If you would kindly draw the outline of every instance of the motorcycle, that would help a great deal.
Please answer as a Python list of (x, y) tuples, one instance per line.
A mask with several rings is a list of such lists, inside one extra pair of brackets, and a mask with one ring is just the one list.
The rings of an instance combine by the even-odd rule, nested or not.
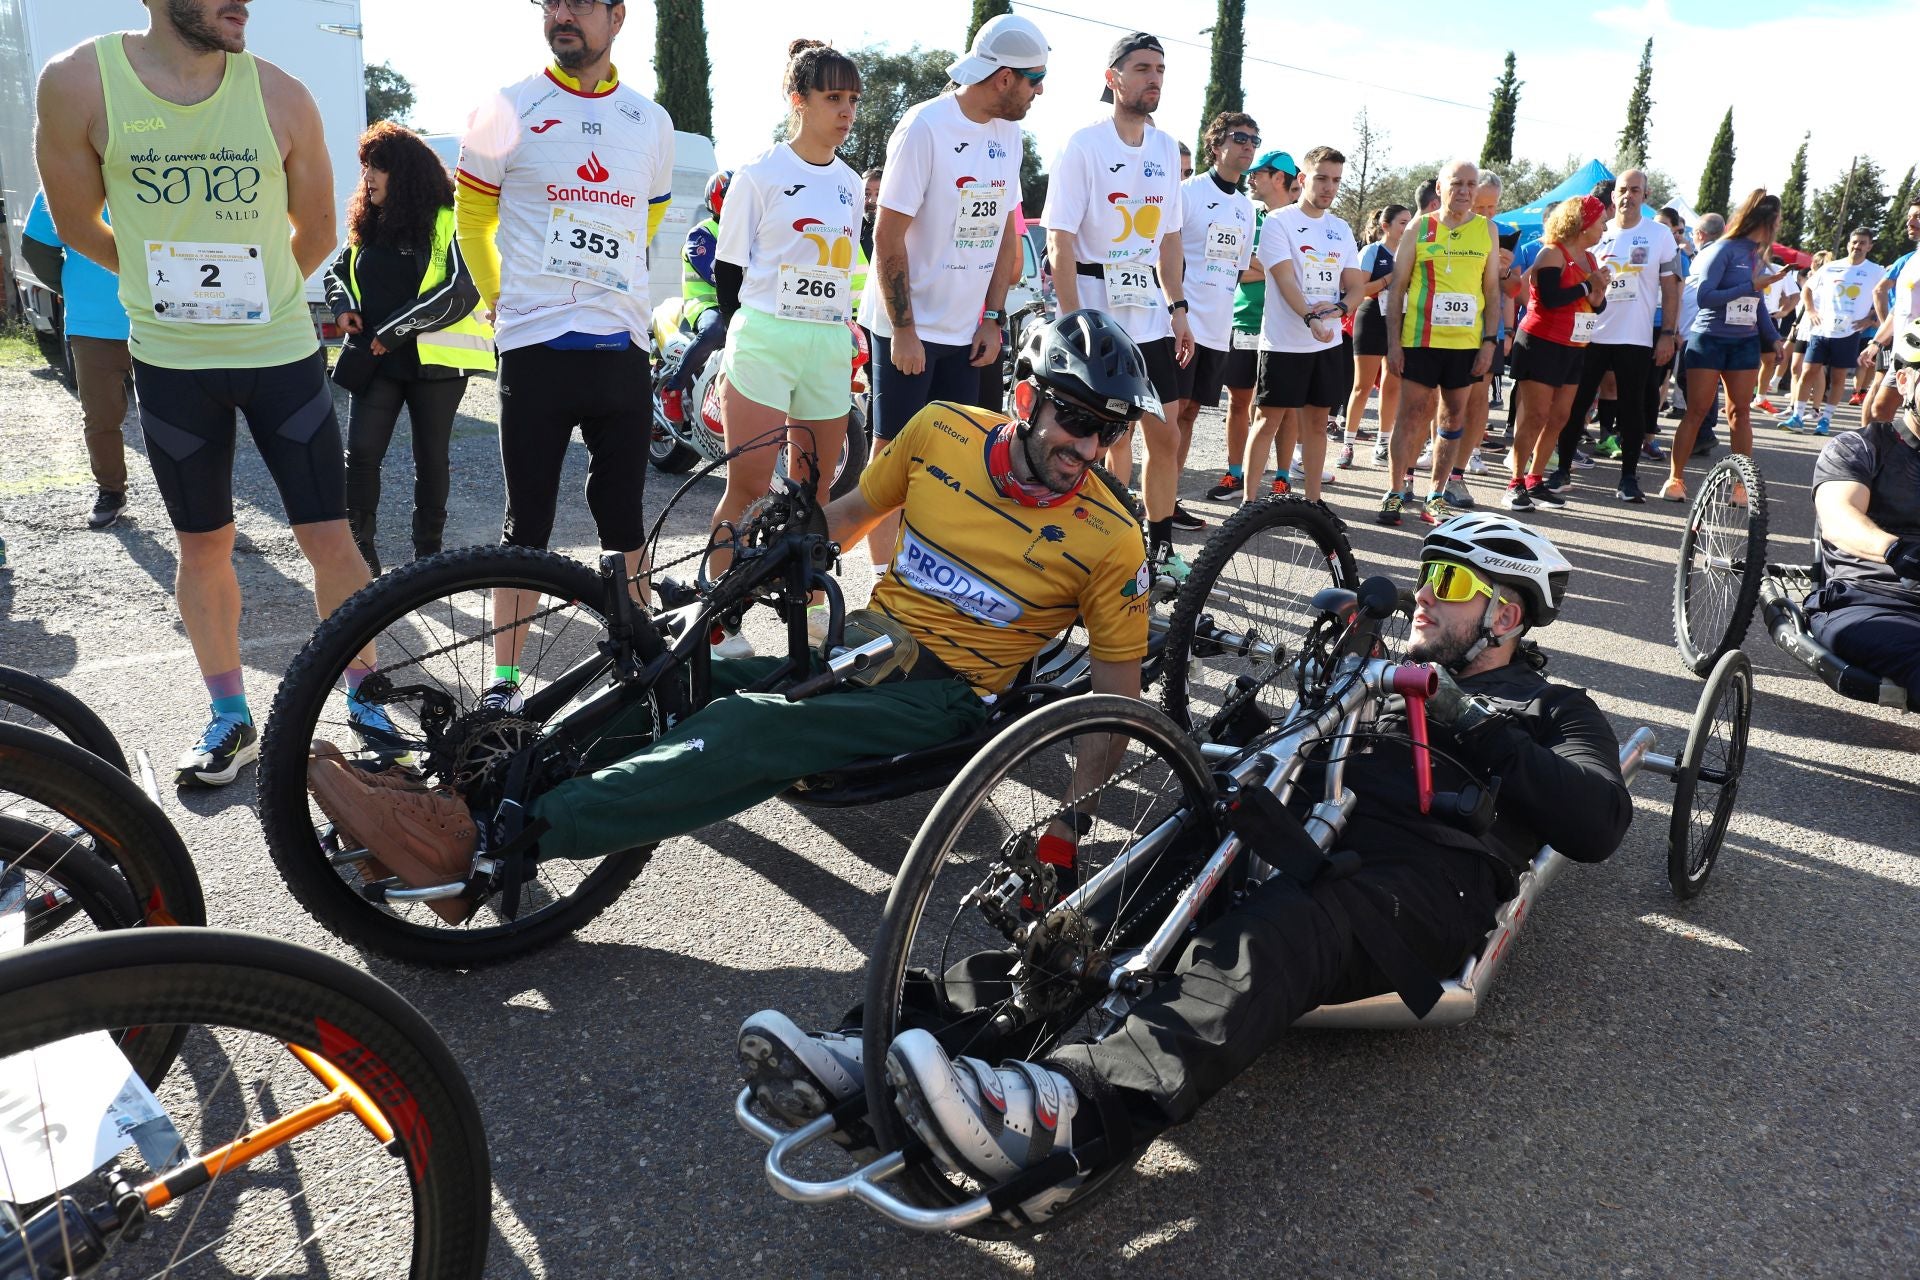
[[(682, 299), (670, 299), (656, 307), (653, 314), (652, 375), (653, 422), (649, 457), (654, 467), (668, 474), (683, 474), (701, 463), (719, 461), (726, 452), (720, 405), (719, 350), (710, 353), (684, 392), (670, 389), (697, 335), (682, 316)], [(850, 402), (846, 436), (833, 468), (831, 497), (838, 498), (855, 488), (871, 449), (865, 407), (868, 384), (866, 370), (871, 357), (863, 331), (850, 323)]]

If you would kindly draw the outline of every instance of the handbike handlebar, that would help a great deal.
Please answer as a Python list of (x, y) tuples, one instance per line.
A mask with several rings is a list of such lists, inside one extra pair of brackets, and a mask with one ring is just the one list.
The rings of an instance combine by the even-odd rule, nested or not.
[(841, 651), (828, 659), (826, 670), (796, 683), (784, 691), (787, 701), (796, 702), (838, 686), (856, 673), (884, 661), (892, 655), (895, 645), (893, 637), (884, 634), (859, 646)]
[(1425, 700), (1437, 691), (1438, 677), (1432, 667), (1426, 664), (1401, 664), (1392, 668), (1390, 688), (1405, 698), (1420, 814), (1426, 815), (1431, 812), (1433, 793), (1431, 758)]

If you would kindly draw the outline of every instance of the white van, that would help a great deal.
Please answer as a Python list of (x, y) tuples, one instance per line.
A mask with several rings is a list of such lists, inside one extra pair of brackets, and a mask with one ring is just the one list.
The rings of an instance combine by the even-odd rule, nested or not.
[[(101, 34), (121, 30), (145, 30), (149, 20), (142, 0), (0, 0), (0, 101), (18, 105), (0, 112), (0, 205), (4, 212), (4, 232), (0, 232), (0, 267), (11, 296), (0, 300), (0, 310), (20, 306), (43, 336), (58, 334), (57, 299), (39, 283), (18, 253), (20, 235), (39, 185), (33, 156), (34, 92), (40, 71), (56, 54)], [(247, 48), (303, 81), (319, 105), (331, 157), (340, 227), (345, 227), (345, 207), (359, 181), (358, 139), (365, 127), (365, 94), (359, 0), (276, 0), (249, 7)], [(318, 273), (308, 283), (307, 297), (317, 314), (324, 311), (324, 290)]]
[[(680, 251), (688, 231), (699, 218), (706, 182), (716, 167), (714, 144), (703, 135), (676, 130), (675, 165), (671, 203), (663, 219), (661, 228), (649, 245), (649, 298), (653, 305), (680, 295), (681, 266)], [(423, 135), (423, 139), (451, 172), (457, 166), (461, 136), (450, 133)]]

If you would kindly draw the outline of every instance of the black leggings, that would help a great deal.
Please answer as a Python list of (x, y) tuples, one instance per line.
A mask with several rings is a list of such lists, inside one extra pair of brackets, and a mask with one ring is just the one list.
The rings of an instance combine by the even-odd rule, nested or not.
[(1592, 343), (1586, 349), (1583, 370), (1567, 421), (1560, 432), (1558, 469), (1565, 470), (1571, 462), (1604, 375), (1610, 371), (1615, 375), (1617, 428), (1622, 479), (1636, 476), (1640, 451), (1650, 422), (1647, 388), (1654, 371), (1651, 346)]
[(414, 497), (414, 523), (416, 531), (432, 530), (431, 544), (436, 544), (445, 520), (450, 481), (450, 441), (453, 424), (468, 383), (467, 377), (401, 380), (375, 376), (367, 390), (351, 397), (347, 445), (347, 506), (351, 512), (377, 513), (381, 491), (381, 469), (403, 406), (409, 415), (415, 472)]
[[(1337, 891), (1322, 883), (1309, 890), (1282, 876), (1268, 882), (1194, 937), (1178, 965), (1178, 981), (1161, 983), (1134, 1006), (1121, 1029), (1094, 1043), (1058, 1048), (1050, 1057), (1076, 1082), (1109, 1088), (1126, 1108), (1136, 1145), (1169, 1125), (1183, 1122), (1277, 1041), (1302, 1014), (1322, 1004), (1350, 1001), (1393, 989), (1353, 935), (1348, 911), (1322, 901)], [(1479, 854), (1450, 849), (1424, 848), (1372, 857), (1343, 886), (1372, 900), (1431, 973), (1450, 977), (1490, 927), (1501, 897), (1498, 872)]]
[(506, 544), (545, 549), (552, 534), (562, 470), (573, 429), (578, 426), (590, 456), (585, 494), (603, 550), (626, 552), (638, 550), (646, 537), (642, 498), (646, 481), (651, 433), (651, 371), (646, 347), (638, 343), (626, 350), (557, 350), (541, 345), (502, 352), (499, 365), (500, 445), (506, 493), (503, 539)]

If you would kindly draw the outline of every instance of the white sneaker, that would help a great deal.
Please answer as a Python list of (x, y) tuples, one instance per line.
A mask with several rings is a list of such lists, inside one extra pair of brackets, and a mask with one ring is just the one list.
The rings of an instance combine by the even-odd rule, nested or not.
[(1416, 470), (1424, 471), (1431, 467), (1433, 453), (1433, 447), (1430, 440), (1427, 445), (1423, 448), (1415, 463)]
[(1464, 510), (1471, 510), (1477, 507), (1477, 503), (1462, 478), (1450, 476), (1444, 490), (1445, 499), (1451, 506)]
[(496, 680), (482, 696), (480, 705), (485, 710), (517, 713), (524, 708), (524, 696), (520, 685), (514, 680)]
[[(737, 1054), (746, 1081), (761, 1106), (798, 1129), (864, 1089), (861, 1038), (834, 1033), (805, 1034), (785, 1014), (769, 1008), (746, 1018), (737, 1037)], [(864, 1122), (854, 1122), (835, 1130), (830, 1137), (864, 1165), (880, 1155), (873, 1134)]]
[(1355, 451), (1352, 443), (1346, 442), (1341, 445), (1337, 463), (1338, 468), (1350, 468), (1354, 465)]
[(1372, 461), (1374, 466), (1387, 466), (1390, 460), (1390, 440), (1386, 438), (1376, 437), (1372, 452)]
[(1465, 465), (1466, 472), (1473, 475), (1480, 475), (1487, 474), (1489, 469), (1482, 457), (1480, 452), (1477, 448), (1471, 454)]
[(753, 658), (756, 652), (752, 641), (737, 631), (724, 632), (722, 639), (711, 646), (712, 657), (723, 659)]
[[(900, 1033), (889, 1049), (886, 1067), (900, 1115), (945, 1169), (995, 1185), (1073, 1145), (1073, 1121), (1081, 1103), (1071, 1082), (1059, 1073), (1028, 1062), (1009, 1062), (997, 1069), (974, 1057), (951, 1059), (929, 1032), (916, 1029)], [(1025, 1200), (1019, 1208), (1033, 1221), (1049, 1217), (1070, 1197), (1082, 1180), (1077, 1178)]]

